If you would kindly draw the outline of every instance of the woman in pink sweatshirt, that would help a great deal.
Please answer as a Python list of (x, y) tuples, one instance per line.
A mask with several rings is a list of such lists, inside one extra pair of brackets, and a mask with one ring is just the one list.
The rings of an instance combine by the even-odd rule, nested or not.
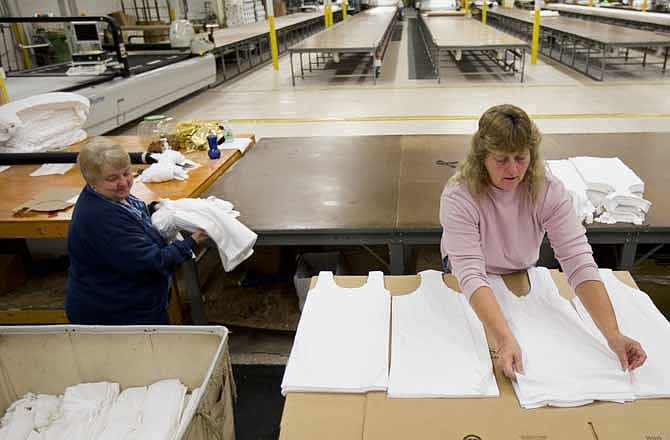
[(504, 274), (525, 270), (535, 264), (545, 232), (557, 258), (571, 285), (620, 360), (623, 369), (635, 369), (644, 363), (646, 355), (640, 344), (619, 331), (615, 315), (604, 285), (600, 279), (584, 229), (577, 219), (568, 193), (560, 181), (545, 172), (544, 163), (540, 156), (541, 133), (523, 110), (511, 105), (499, 105), (489, 109), (480, 117), (478, 130), (473, 137), (467, 158), (446, 185), (441, 196), (440, 217), (443, 228), (441, 251), (445, 264), (457, 278), (461, 289), (468, 298), (474, 310), (498, 343), (498, 359), (504, 374), (512, 379), (515, 372), (523, 373), (521, 350), (507, 323), (488, 283), (487, 273)]

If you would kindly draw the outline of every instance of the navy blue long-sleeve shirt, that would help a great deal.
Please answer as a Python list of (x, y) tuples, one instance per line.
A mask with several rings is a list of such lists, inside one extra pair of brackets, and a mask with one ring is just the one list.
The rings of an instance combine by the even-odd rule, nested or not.
[(130, 195), (128, 205), (108, 200), (87, 185), (80, 194), (74, 210), (68, 236), (68, 251), (70, 262), (66, 292), (66, 312), (71, 324), (121, 325), (148, 325), (167, 324), (167, 308), (169, 280), (172, 273), (178, 265), (190, 257), (194, 241), (190, 238), (169, 244), (151, 224), (146, 204)]

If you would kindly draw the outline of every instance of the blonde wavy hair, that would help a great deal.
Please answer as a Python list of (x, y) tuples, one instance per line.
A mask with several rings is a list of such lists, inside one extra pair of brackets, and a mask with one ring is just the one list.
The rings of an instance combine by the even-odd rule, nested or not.
[(526, 112), (520, 108), (509, 104), (504, 104), (489, 108), (480, 118), (477, 132), (473, 135), (469, 152), (466, 159), (460, 165), (457, 173), (449, 180), (449, 184), (465, 183), (473, 195), (477, 197), (484, 195), (489, 189), (491, 184), (490, 178), (485, 165), (485, 160), (489, 154), (494, 153), (514, 154), (528, 150), (530, 157), (529, 165), (521, 183), (525, 188), (530, 199), (534, 203), (537, 199), (545, 184), (545, 166), (540, 154), (540, 147), (542, 135), (537, 127), (530, 119)]

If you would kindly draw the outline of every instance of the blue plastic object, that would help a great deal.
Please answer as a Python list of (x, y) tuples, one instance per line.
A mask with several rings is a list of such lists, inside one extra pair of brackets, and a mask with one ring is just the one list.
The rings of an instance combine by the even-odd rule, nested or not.
[(217, 137), (215, 134), (211, 134), (207, 136), (208, 145), (209, 145), (208, 155), (210, 159), (216, 159), (220, 158), (221, 154), (220, 150), (218, 149), (217, 142)]

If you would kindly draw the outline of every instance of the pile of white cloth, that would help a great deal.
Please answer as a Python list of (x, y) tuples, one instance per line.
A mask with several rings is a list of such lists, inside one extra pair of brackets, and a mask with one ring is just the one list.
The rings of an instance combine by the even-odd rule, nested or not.
[[(560, 16), (558, 11), (548, 10), (541, 10), (540, 12), (540, 16), (543, 17), (556, 17)], [(533, 18), (536, 11), (532, 10), (529, 13), (530, 17)]]
[(189, 399), (186, 388), (178, 379), (165, 379), (146, 387), (135, 387), (129, 388), (120, 393), (119, 384), (106, 382), (86, 383), (68, 387), (62, 396), (27, 394), (10, 406), (0, 423), (0, 440), (172, 440), (180, 429), (190, 420), (199, 397), (199, 388), (194, 389)]
[(89, 114), (90, 104), (88, 99), (78, 94), (61, 92), (37, 95), (8, 103), (0, 108), (0, 152), (11, 153), (11, 152), (22, 153), (41, 152), (57, 149), (63, 149), (72, 144), (84, 140), (87, 135), (83, 129)]
[(553, 175), (562, 181), (572, 198), (578, 218), (587, 223), (596, 222), (612, 224), (619, 222), (625, 222), (639, 225), (644, 223), (646, 215), (651, 207), (651, 202), (643, 198), (644, 190), (644, 182), (627, 166), (617, 157), (606, 158), (596, 157), (573, 157), (566, 160), (553, 160), (547, 161), (547, 166)]
[(547, 160), (546, 164), (553, 175), (563, 183), (571, 197), (573, 206), (579, 220), (588, 224), (593, 223), (594, 218), (595, 208), (587, 196), (587, 186), (572, 163), (568, 160)]
[(183, 166), (188, 163), (194, 164), (194, 162), (187, 160), (185, 156), (179, 152), (174, 150), (168, 150), (163, 153), (155, 153), (151, 155), (157, 162), (153, 164), (142, 172), (138, 180), (146, 183), (151, 182), (161, 182), (173, 180), (185, 180), (189, 177)]
[(159, 208), (152, 216), (152, 223), (168, 241), (176, 239), (180, 229), (192, 232), (198, 229), (204, 230), (211, 239), (216, 243), (224, 269), (230, 271), (253, 254), (253, 248), (258, 236), (236, 218), (241, 214), (234, 210), (232, 203), (213, 197), (205, 199), (186, 198), (177, 200), (164, 199), (160, 201)]

